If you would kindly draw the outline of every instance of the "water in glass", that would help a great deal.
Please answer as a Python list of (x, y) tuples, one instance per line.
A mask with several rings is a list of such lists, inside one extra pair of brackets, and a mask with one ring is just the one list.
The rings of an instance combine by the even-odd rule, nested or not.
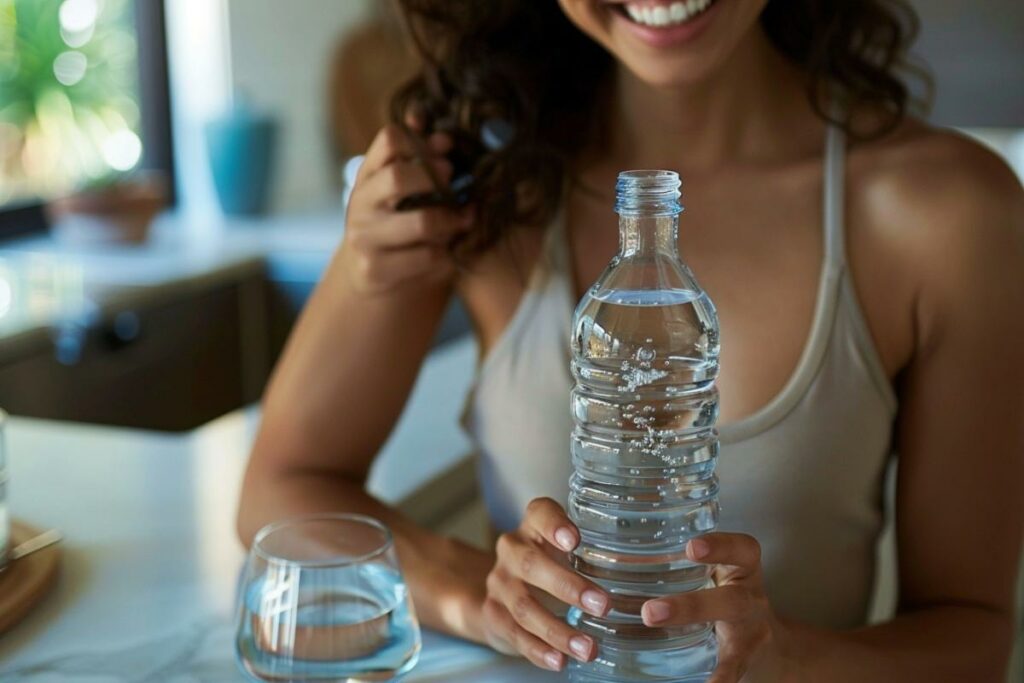
[(412, 669), (420, 651), (420, 629), (387, 530), (374, 520), (356, 515), (331, 515), (298, 519), (265, 528), (255, 539), (240, 596), (237, 647), (239, 662), (248, 675), (263, 681), (386, 681)]

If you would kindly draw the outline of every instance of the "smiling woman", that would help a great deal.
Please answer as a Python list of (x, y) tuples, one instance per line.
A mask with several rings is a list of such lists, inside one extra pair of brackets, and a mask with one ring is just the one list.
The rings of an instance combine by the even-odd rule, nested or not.
[[(475, 168), (479, 229), (455, 242), (456, 251), (478, 252), (496, 243), (513, 225), (547, 224), (560, 202), (571, 159), (577, 158), (589, 141), (607, 136), (610, 74), (617, 60), (647, 81), (664, 86), (699, 81), (729, 57), (748, 28), (759, 21), (775, 49), (802, 69), (806, 96), (818, 117), (835, 123), (856, 138), (877, 138), (891, 131), (913, 105), (906, 79), (922, 81), (927, 91), (927, 76), (907, 59), (906, 49), (918, 31), (915, 14), (904, 2), (883, 0), (827, 2), (816, 0), (698, 0), (679, 1), (560, 0), (561, 8), (550, 2), (526, 3), (513, 0), (479, 3), (438, 0), (400, 0), (410, 20), (413, 39), (424, 60), (426, 70), (397, 93), (392, 106), (396, 123), (414, 106), (428, 115), (427, 128), (435, 120), (453, 120), (459, 133), (470, 139), (480, 139), (482, 122), (497, 116), (506, 119), (516, 131), (515, 144), (481, 152)], [(715, 33), (702, 39), (705, 28)]]
[[(1023, 306), (1024, 192), (1005, 163), (968, 140), (910, 117), (905, 55), (916, 22), (896, 0), (722, 0), (673, 8), (674, 0), (494, 0), (402, 0), (424, 68), (394, 100), (393, 121), (376, 135), (353, 186), (342, 245), (294, 332), (267, 394), (240, 509), (240, 532), (247, 541), (260, 524), (283, 515), (335, 509), (374, 515), (390, 525), (422, 622), (480, 641), (554, 671), (572, 666), (571, 681), (639, 680), (603, 671), (621, 642), (600, 624), (627, 616), (644, 637), (673, 639), (713, 621), (720, 656), (710, 683), (996, 682), (1005, 677), (1022, 521)], [(652, 474), (636, 466), (635, 447), (616, 431), (641, 412), (639, 403), (608, 413), (600, 455), (587, 465), (566, 350), (574, 302), (593, 292), (620, 241), (607, 191), (623, 169), (674, 169), (682, 176), (686, 211), (673, 238), (715, 306), (721, 335), (716, 402), (683, 398), (665, 413), (698, 413), (700, 425), (718, 424), (715, 473), (722, 531), (692, 537), (670, 522), (674, 558), (709, 566), (716, 584), (698, 591), (676, 583), (659, 543), (628, 535), (654, 526), (685, 478), (682, 469)], [(478, 454), (480, 492), (497, 539), (492, 550), (471, 549), (374, 500), (364, 488), (368, 470), (402, 409), (446, 304), (457, 293), (471, 316), (481, 356), (462, 422)], [(671, 594), (655, 598), (593, 559), (594, 528), (578, 508), (573, 463), (596, 482), (594, 499), (633, 506), (639, 519), (598, 515)], [(868, 624), (886, 471), (895, 459), (899, 605), (882, 623)], [(469, 206), (444, 203), (443, 185), (467, 168), (473, 180)], [(568, 623), (557, 615), (559, 601), (595, 618)], [(645, 681), (681, 680), (652, 666)], [(410, 206), (406, 199), (426, 194), (442, 201)], [(969, 561), (980, 542), (985, 563)]]

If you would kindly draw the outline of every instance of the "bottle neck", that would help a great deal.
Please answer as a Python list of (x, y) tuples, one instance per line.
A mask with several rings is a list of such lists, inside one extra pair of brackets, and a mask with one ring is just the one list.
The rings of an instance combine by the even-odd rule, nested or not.
[(660, 256), (678, 259), (678, 237), (679, 221), (677, 213), (670, 215), (619, 215), (619, 255), (623, 258), (652, 258)]

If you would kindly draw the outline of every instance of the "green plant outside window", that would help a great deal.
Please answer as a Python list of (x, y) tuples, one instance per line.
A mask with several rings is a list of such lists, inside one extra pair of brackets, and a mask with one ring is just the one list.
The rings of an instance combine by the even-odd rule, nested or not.
[(15, 200), (58, 197), (84, 187), (102, 185), (133, 169), (142, 157), (138, 95), (137, 48), (131, 0), (0, 0), (0, 206)]

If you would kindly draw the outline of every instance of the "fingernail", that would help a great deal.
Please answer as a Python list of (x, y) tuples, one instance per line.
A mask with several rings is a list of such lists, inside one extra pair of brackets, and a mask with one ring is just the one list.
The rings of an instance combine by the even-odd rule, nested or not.
[(710, 551), (710, 546), (707, 541), (700, 539), (690, 539), (689, 544), (690, 553), (694, 559), (699, 559), (706, 556)]
[(544, 655), (544, 661), (551, 670), (556, 671), (560, 671), (562, 666), (562, 657), (560, 653), (554, 652), (549, 652)]
[(646, 623), (652, 624), (661, 622), (667, 619), (670, 614), (670, 609), (669, 605), (663, 602), (655, 601), (648, 601), (642, 608), (642, 612)]
[(590, 639), (583, 636), (575, 636), (569, 639), (569, 648), (581, 661), (585, 661), (589, 657), (592, 645)]
[(608, 600), (606, 596), (599, 592), (592, 590), (586, 590), (581, 597), (581, 603), (583, 608), (589, 613), (595, 616), (603, 616), (608, 604)]
[(561, 548), (566, 551), (572, 551), (576, 544), (575, 536), (571, 530), (565, 527), (563, 527), (556, 530), (555, 535), (555, 539)]

